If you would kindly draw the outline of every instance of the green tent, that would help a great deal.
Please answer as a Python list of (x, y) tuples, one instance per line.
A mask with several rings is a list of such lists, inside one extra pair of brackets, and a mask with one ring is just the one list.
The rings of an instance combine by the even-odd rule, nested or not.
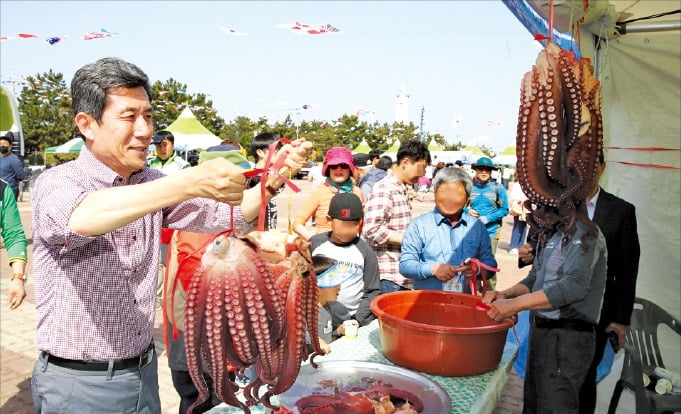
[(512, 166), (516, 164), (517, 159), (516, 154), (516, 145), (511, 145), (505, 149), (498, 155), (493, 159), (494, 164)]
[(2, 89), (0, 95), (0, 131), (9, 131), (14, 123), (13, 113), (11, 99), (9, 95), (5, 93), (4, 87)]
[(485, 155), (478, 147), (470, 145), (468, 145), (462, 149), (464, 150), (462, 151), (466, 151), (470, 152), (471, 156), (476, 156), (478, 157), (485, 156)]
[(442, 151), (442, 148), (436, 143), (434, 139), (431, 139), (427, 146), (427, 149), (431, 152), (437, 152)]
[(351, 151), (354, 153), (361, 153), (368, 154), (371, 150), (371, 149), (364, 139)]
[(81, 138), (74, 138), (61, 145), (46, 148), (45, 151), (46, 154), (66, 154), (70, 153), (72, 154), (80, 152), (82, 147), (84, 144), (84, 140)]
[(395, 140), (395, 141), (390, 148), (383, 153), (386, 154), (397, 154), (398, 151), (401, 145), (401, 143), (399, 140)]
[(198, 149), (205, 149), (212, 146), (220, 145), (222, 140), (211, 132), (198, 121), (189, 107), (185, 107), (179, 117), (164, 130), (172, 132), (175, 139), (174, 146), (177, 149), (189, 150)]

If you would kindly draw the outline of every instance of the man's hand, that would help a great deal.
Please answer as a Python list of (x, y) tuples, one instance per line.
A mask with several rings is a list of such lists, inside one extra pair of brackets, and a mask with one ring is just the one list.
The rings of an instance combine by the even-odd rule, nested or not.
[(442, 282), (446, 282), (455, 276), (458, 272), (457, 267), (446, 263), (434, 263), (431, 268), (431, 272), (436, 278)]
[(475, 210), (471, 208), (469, 208), (468, 213), (469, 214), (474, 217), (479, 218), (480, 214)]
[[(284, 165), (278, 172), (285, 177), (293, 176), (302, 169), (313, 146), (312, 142), (307, 141), (304, 139), (299, 139), (281, 147), (274, 156), (272, 160), (276, 160), (282, 154), (286, 154)], [(268, 185), (272, 185), (278, 188), (283, 182), (276, 184), (272, 184), (276, 181), (281, 181), (275, 176), (271, 176), (268, 180)]]
[(239, 205), (242, 200), (245, 187), (246, 179), (243, 174), (245, 170), (238, 166), (223, 158), (216, 158), (202, 163), (194, 168), (187, 169), (188, 173), (193, 175), (193, 181), (192, 183), (194, 196), (208, 198), (233, 205)]
[(532, 247), (530, 244), (526, 243), (518, 248), (518, 256), (523, 262), (527, 264), (531, 264), (533, 262), (534, 258), (534, 252)]
[(486, 313), (489, 317), (497, 322), (499, 322), (512, 316), (517, 314), (521, 310), (516, 305), (517, 299), (498, 299), (488, 304), (483, 299), (483, 303), (490, 305), (490, 310)]
[(506, 296), (502, 293), (498, 291), (494, 290), (490, 290), (492, 291), (488, 291), (483, 295), (482, 302), (484, 304), (489, 305), (493, 302), (500, 299), (506, 299)]
[(618, 338), (618, 347), (617, 352), (622, 348), (626, 341), (626, 335), (628, 330), (628, 326), (613, 322), (606, 327), (605, 331), (606, 333), (615, 332)]
[(25, 286), (23, 281), (19, 279), (13, 279), (10, 283), (8, 290), (8, 296), (7, 296), (10, 309), (13, 310), (18, 308), (22, 304), (24, 299), (26, 296)]

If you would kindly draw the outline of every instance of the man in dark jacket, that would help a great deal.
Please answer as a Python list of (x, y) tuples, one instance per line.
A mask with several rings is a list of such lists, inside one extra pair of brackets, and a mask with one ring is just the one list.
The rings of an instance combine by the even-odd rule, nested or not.
[(15, 200), (17, 200), (19, 195), (19, 183), (26, 178), (26, 173), (24, 169), (23, 163), (19, 157), (12, 152), (12, 140), (13, 136), (11, 132), (6, 136), (0, 136), (0, 178), (8, 183), (15, 195)]
[[(602, 359), (608, 335), (612, 332), (617, 334), (619, 350), (624, 344), (633, 307), (640, 254), (640, 249), (634, 205), (605, 191), (597, 185), (589, 197), (587, 208), (590, 219), (596, 223), (605, 237), (608, 252), (606, 285), (599, 323), (596, 333), (596, 352), (585, 381), (580, 391), (580, 413), (593, 413), (596, 405), (596, 381), (597, 367)], [(534, 246), (530, 243), (519, 248), (519, 268), (533, 262)], [(599, 158), (599, 167), (596, 183), (606, 167), (602, 152)]]

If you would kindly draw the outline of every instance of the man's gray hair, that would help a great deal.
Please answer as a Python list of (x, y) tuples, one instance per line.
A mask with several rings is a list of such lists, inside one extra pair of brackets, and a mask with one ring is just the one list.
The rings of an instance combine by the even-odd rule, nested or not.
[(433, 191), (437, 192), (439, 186), (445, 183), (453, 183), (460, 182), (464, 185), (467, 196), (470, 197), (472, 189), (472, 181), (468, 173), (456, 167), (446, 167), (448, 168), (443, 168), (438, 171), (433, 180)]
[(76, 72), (71, 83), (72, 107), (74, 115), (81, 112), (91, 115), (97, 122), (101, 122), (101, 116), (107, 101), (107, 94), (110, 88), (130, 88), (143, 87), (151, 101), (151, 89), (148, 76), (137, 66), (118, 58), (103, 58), (94, 63), (83, 66)]

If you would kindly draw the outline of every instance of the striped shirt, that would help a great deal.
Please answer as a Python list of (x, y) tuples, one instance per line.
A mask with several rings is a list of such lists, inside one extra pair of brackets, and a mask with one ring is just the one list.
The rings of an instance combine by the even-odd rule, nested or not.
[(388, 280), (408, 288), (412, 288), (412, 280), (404, 277), (399, 272), (400, 245), (388, 244), (388, 240), (393, 232), (404, 234), (412, 219), (411, 208), (408, 196), (409, 187), (401, 182), (392, 174), (389, 174), (375, 184), (366, 203), (364, 221), (363, 236), (376, 253), (378, 260), (380, 279)]
[[(105, 360), (130, 358), (141, 354), (152, 341), (154, 321), (161, 227), (186, 229), (198, 232), (218, 232), (230, 227), (230, 206), (212, 200), (199, 198), (189, 200), (146, 215), (110, 233), (92, 237), (82, 236), (71, 231), (68, 224), (72, 211), (88, 194), (107, 188), (144, 183), (162, 177), (160, 172), (146, 168), (132, 174), (128, 182), (94, 157), (84, 146), (78, 159), (45, 171), (38, 177), (33, 198), (33, 250), (38, 349), (59, 357), (80, 360)], [(248, 228), (239, 207), (234, 207), (235, 228)]]

